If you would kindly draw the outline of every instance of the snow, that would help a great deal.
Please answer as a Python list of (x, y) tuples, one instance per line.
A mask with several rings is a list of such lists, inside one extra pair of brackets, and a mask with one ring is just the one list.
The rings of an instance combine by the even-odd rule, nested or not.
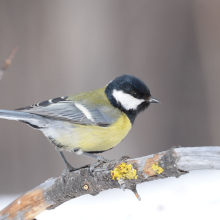
[[(54, 210), (46, 211), (37, 216), (37, 220), (47, 220), (49, 219), (58, 220), (62, 219), (67, 220), (78, 219), (76, 220), (90, 219), (103, 220), (118, 219), (122, 220), (143, 219), (163, 220), (170, 219), (186, 220), (187, 219), (197, 219), (204, 220), (211, 219), (213, 220), (220, 219), (219, 209), (220, 205), (220, 192), (219, 188), (220, 184), (220, 171), (206, 170), (204, 171), (193, 171), (177, 179), (175, 178), (169, 178), (141, 184), (137, 188), (142, 200), (139, 202), (132, 192), (128, 191), (129, 190), (124, 191), (117, 189), (105, 191), (96, 196), (92, 196), (88, 195), (77, 198), (67, 202)], [(2, 209), (20, 195), (0, 195), (0, 209)]]

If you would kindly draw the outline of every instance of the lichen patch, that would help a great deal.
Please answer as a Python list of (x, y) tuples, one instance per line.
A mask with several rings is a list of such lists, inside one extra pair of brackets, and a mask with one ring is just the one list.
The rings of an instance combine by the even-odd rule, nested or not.
[(154, 164), (158, 163), (164, 154), (165, 153), (160, 153), (162, 154), (156, 154), (152, 157), (147, 159), (145, 163), (145, 166), (143, 170), (145, 174), (147, 174), (149, 176), (153, 176), (157, 174), (152, 168), (153, 164)]
[(160, 174), (165, 170), (163, 168), (158, 165), (158, 163), (152, 165), (152, 169), (158, 174)]
[(116, 167), (111, 171), (111, 175), (113, 180), (127, 179), (131, 180), (129, 179), (136, 179), (138, 178), (137, 171), (133, 168), (132, 164), (128, 164), (127, 166), (127, 164), (123, 162), (124, 163), (122, 163)]

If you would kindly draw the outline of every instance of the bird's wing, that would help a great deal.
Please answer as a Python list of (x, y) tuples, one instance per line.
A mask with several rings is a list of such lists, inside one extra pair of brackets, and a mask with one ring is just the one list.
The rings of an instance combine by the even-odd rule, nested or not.
[(112, 117), (113, 106), (112, 108), (111, 106), (107, 107), (99, 106), (84, 102), (82, 104), (76, 101), (67, 100), (67, 97), (60, 97), (39, 103), (23, 108), (17, 109), (17, 110), (34, 114), (58, 120), (62, 120), (77, 124), (86, 125), (94, 125), (104, 127), (108, 126), (114, 122), (118, 117)]

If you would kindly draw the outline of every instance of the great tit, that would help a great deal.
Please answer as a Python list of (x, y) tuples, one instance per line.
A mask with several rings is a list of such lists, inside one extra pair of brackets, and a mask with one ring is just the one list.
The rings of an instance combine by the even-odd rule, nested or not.
[(67, 170), (70, 171), (75, 170), (67, 161), (62, 152), (63, 150), (72, 151), (78, 154), (89, 156), (95, 158), (99, 161), (104, 161), (107, 159), (93, 154), (103, 152), (111, 149), (123, 140), (130, 130), (138, 113), (144, 110), (152, 103), (159, 103), (159, 101), (151, 96), (150, 90), (142, 80), (130, 75), (123, 75), (116, 78), (103, 88), (83, 93), (51, 99), (23, 108), (17, 109), (13, 111), (7, 110), (0, 110), (0, 118), (20, 121), (25, 123), (36, 129), (41, 130), (58, 151), (66, 164)]

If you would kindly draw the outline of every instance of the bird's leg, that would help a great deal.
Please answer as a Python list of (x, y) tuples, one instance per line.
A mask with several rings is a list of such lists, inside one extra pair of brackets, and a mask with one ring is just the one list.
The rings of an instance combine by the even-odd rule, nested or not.
[(83, 155), (97, 159), (98, 161), (105, 162), (109, 162), (109, 160), (101, 156), (95, 155), (91, 153), (89, 153), (83, 152), (82, 155)]
[(101, 156), (95, 155), (90, 153), (82, 152), (81, 155), (83, 155), (97, 159), (97, 162), (94, 163), (90, 165), (90, 170), (91, 174), (93, 173), (95, 169), (99, 164), (103, 162), (108, 163), (106, 162), (111, 162), (111, 160), (109, 160)]
[(66, 166), (66, 168), (62, 173), (62, 182), (65, 183), (65, 178), (69, 172), (71, 172), (75, 170), (77, 170), (69, 164), (64, 155), (63, 152), (62, 152), (58, 150), (57, 150), (62, 158)]
[(69, 164), (64, 155), (62, 151), (57, 150), (62, 158), (66, 166), (66, 170), (67, 172), (71, 172), (75, 170), (77, 170)]

